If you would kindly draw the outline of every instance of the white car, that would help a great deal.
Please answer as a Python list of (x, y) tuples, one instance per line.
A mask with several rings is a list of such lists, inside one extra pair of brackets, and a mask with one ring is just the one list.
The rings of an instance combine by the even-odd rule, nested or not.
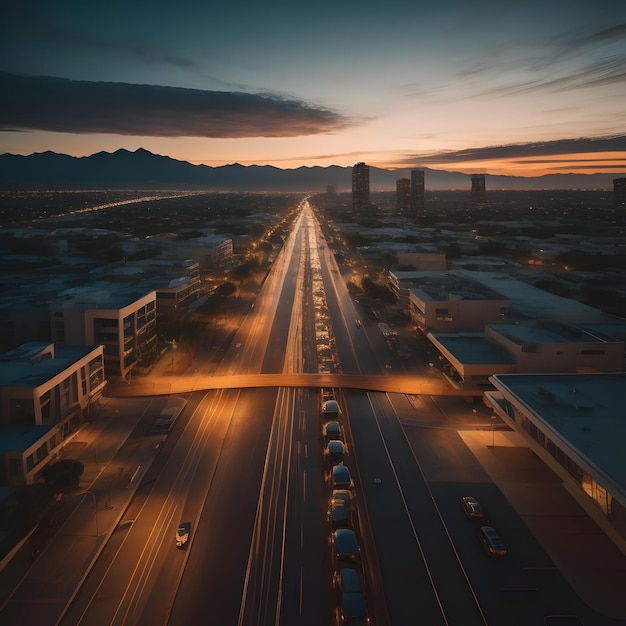
[(176, 547), (180, 548), (184, 547), (187, 543), (189, 539), (191, 526), (191, 522), (181, 522), (178, 527), (176, 533)]

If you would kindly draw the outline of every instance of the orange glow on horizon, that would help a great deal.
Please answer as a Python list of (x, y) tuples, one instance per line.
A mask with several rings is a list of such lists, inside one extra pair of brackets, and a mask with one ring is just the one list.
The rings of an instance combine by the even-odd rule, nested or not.
[(322, 159), (317, 157), (280, 161), (273, 159), (240, 159), (227, 162), (215, 159), (198, 159), (190, 160), (194, 165), (202, 164), (213, 167), (228, 165), (236, 162), (244, 166), (272, 166), (281, 169), (295, 169), (301, 167), (327, 167), (333, 165), (344, 167), (350, 167), (358, 161), (364, 161), (373, 167), (392, 170), (409, 169), (425, 167), (429, 169), (458, 172), (469, 175), (475, 173), (510, 176), (533, 177), (554, 174), (592, 174), (599, 173), (621, 175), (626, 175), (626, 152), (612, 152), (608, 153), (582, 153), (574, 154), (485, 160), (479, 161), (436, 162), (432, 160), (426, 165), (418, 163), (408, 164), (399, 162), (393, 158), (381, 160), (379, 155), (372, 159), (351, 157), (352, 158)]

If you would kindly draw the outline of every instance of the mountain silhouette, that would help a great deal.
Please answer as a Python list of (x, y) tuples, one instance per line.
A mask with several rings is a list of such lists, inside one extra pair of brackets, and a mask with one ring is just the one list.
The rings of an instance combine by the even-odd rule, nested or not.
[[(50, 188), (73, 189), (199, 189), (227, 191), (297, 191), (320, 192), (330, 185), (336, 187), (338, 191), (350, 191), (352, 167), (328, 166), (299, 167), (295, 169), (281, 169), (273, 166), (243, 165), (237, 163), (214, 167), (194, 164), (155, 154), (141, 148), (133, 152), (123, 149), (112, 152), (99, 152), (86, 157), (74, 157), (49, 151), (24, 156), (7, 153), (0, 155), (0, 187), (7, 189)], [(486, 189), (612, 189), (612, 181), (617, 175), (599, 173), (595, 174), (557, 174), (531, 178), (511, 176), (486, 175)], [(425, 170), (426, 189), (470, 189), (470, 176), (459, 172), (421, 168)], [(391, 170), (370, 167), (370, 185), (372, 190), (394, 190), (398, 178), (410, 178), (410, 168)]]

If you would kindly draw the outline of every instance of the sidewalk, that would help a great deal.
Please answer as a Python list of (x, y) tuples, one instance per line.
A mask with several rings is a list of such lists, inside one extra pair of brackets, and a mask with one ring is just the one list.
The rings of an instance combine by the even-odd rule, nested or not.
[[(64, 457), (80, 460), (86, 469), (81, 479), (81, 493), (65, 497), (59, 530), (42, 546), (39, 554), (33, 554), (33, 543), (29, 539), (20, 546), (0, 572), (0, 623), (12, 625), (46, 626), (56, 624), (113, 532), (123, 520), (126, 509), (165, 436), (146, 434), (156, 412), (160, 405), (150, 398), (103, 398), (103, 404), (94, 420), (86, 424), (65, 447)], [(182, 410), (185, 400), (179, 398)]]
[(495, 446), (492, 446), (492, 433), (485, 431), (459, 431), (459, 434), (494, 482), (506, 497), (522, 520), (580, 598), (591, 608), (601, 615), (617, 620), (626, 620), (626, 557), (589, 516), (556, 476), (540, 459), (530, 453), (520, 436), (510, 431), (496, 431)]

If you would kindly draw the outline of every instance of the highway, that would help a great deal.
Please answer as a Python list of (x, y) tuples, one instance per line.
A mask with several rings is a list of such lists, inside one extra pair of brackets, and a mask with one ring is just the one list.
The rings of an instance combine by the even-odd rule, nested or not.
[[(360, 545), (360, 563), (372, 625), (382, 626), (422, 623), (433, 625), (516, 624), (504, 604), (494, 604), (487, 580), (495, 573), (485, 558), (476, 564), (475, 535), (470, 526), (463, 528), (458, 500), (461, 487), (454, 486), (454, 498), (427, 477), (449, 458), (451, 473), (464, 474), (463, 442), (435, 431), (409, 435), (401, 422), (406, 394), (447, 392), (439, 383), (402, 372), (393, 355), (378, 344), (368, 323), (354, 324), (363, 314), (350, 298), (331, 251), (327, 248), (314, 215), (305, 199), (291, 232), (265, 281), (254, 307), (244, 320), (218, 368), (212, 373), (199, 372), (193, 377), (129, 386), (126, 395), (193, 393), (178, 427), (169, 436), (159, 466), (146, 474), (125, 515), (125, 522), (111, 537), (59, 625), (147, 625), (290, 626), (336, 624), (338, 600), (331, 579), (336, 568), (326, 516), (331, 488), (322, 453), (319, 387), (335, 387), (349, 451), (346, 463), (355, 478), (356, 512), (353, 525)], [(191, 539), (185, 549), (176, 549), (173, 536), (179, 521), (191, 521)], [(425, 398), (425, 419), (439, 413), (437, 406)], [(317, 371), (333, 360), (335, 372)], [(393, 374), (383, 373), (391, 362)]]

